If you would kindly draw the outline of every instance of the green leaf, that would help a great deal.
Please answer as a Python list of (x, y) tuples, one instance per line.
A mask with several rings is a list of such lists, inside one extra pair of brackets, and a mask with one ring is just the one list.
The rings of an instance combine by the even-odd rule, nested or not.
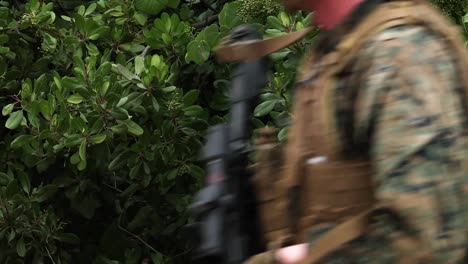
[(48, 50), (52, 50), (56, 48), (57, 44), (57, 38), (56, 38), (51, 35), (47, 33), (43, 32), (43, 47)]
[(110, 85), (110, 83), (111, 82), (108, 81), (104, 82), (99, 91), (99, 94), (102, 96), (106, 95), (108, 89)]
[(160, 13), (168, 4), (168, 2), (173, 0), (136, 0), (135, 3), (135, 7), (138, 11), (151, 15), (156, 15)]
[(128, 80), (140, 80), (140, 78), (136, 75), (132, 73), (125, 67), (119, 64), (115, 65), (114, 66), (119, 73)]
[(83, 97), (79, 94), (76, 94), (69, 96), (67, 99), (68, 102), (74, 104), (78, 104), (82, 102), (83, 101)]
[(137, 163), (134, 167), (132, 167), (129, 173), (130, 180), (131, 179), (135, 179), (138, 174), (140, 170), (141, 164), (141, 162)]
[(146, 24), (148, 17), (145, 15), (141, 13), (137, 12), (135, 12), (134, 17), (137, 22), (142, 26), (144, 26)]
[(225, 26), (230, 29), (232, 29), (237, 26), (243, 23), (239, 16), (238, 12), (240, 5), (238, 2), (232, 2), (230, 3), (225, 4), (219, 15), (219, 23), (221, 26)]
[(0, 184), (1, 186), (5, 186), (8, 185), (8, 184), (11, 180), (8, 174), (1, 172), (0, 173)]
[(144, 57), (140, 56), (137, 56), (135, 59), (135, 73), (138, 75), (140, 75), (143, 71), (145, 68), (144, 61)]
[(55, 195), (58, 189), (58, 187), (54, 185), (49, 184), (39, 189), (34, 198), (35, 201), (39, 202), (43, 202), (50, 199), (51, 198)]
[(8, 242), (11, 242), (16, 236), (16, 232), (13, 230), (12, 230), (9, 235), (8, 238)]
[(155, 97), (152, 97), (152, 103), (153, 107), (156, 112), (159, 112), (160, 108), (160, 107), (159, 103)]
[(17, 253), (20, 257), (24, 257), (26, 254), (26, 248), (25, 243), (23, 238), (22, 237), (17, 241), (16, 245), (16, 249)]
[(70, 158), (70, 162), (74, 165), (77, 165), (81, 160), (79, 154), (79, 152), (74, 153)]
[(87, 38), (89, 38), (89, 39), (93, 40), (97, 40), (100, 36), (99, 34), (93, 34)]
[(282, 60), (288, 56), (291, 52), (290, 50), (288, 50), (281, 52), (277, 52), (270, 54), (271, 60), (275, 62), (278, 61)]
[(23, 119), (23, 110), (19, 110), (12, 113), (10, 115), (8, 119), (5, 124), (5, 127), (12, 130), (17, 128), (21, 123)]
[(13, 149), (17, 149), (21, 147), (25, 144), (29, 142), (30, 142), (30, 140), (34, 138), (32, 135), (24, 135), (24, 134), (15, 138), (10, 144), (10, 145)]
[(121, 45), (122, 48), (127, 51), (134, 53), (142, 52), (145, 48), (145, 47), (139, 44), (131, 43), (129, 44), (125, 44)]
[(2, 76), (6, 73), (7, 69), (8, 65), (7, 67), (7, 63), (3, 57), (0, 57), (0, 76)]
[(58, 236), (57, 239), (58, 240), (65, 243), (72, 244), (79, 244), (80, 242), (80, 240), (78, 236), (74, 234), (70, 233), (63, 233)]
[(282, 30), (284, 29), (284, 27), (280, 20), (277, 17), (273, 16), (269, 16), (267, 19), (268, 24), (275, 29)]
[(99, 135), (95, 135), (90, 138), (90, 142), (93, 144), (99, 144), (101, 143), (106, 139), (107, 135), (105, 134), (101, 134)]
[(282, 128), (278, 134), (277, 137), (279, 142), (283, 142), (287, 137), (287, 133), (288, 131), (287, 127), (283, 128)]
[(260, 104), (256, 107), (254, 111), (254, 115), (255, 117), (259, 117), (264, 116), (270, 113), (274, 108), (277, 102), (277, 100), (269, 100)]
[(315, 12), (311, 12), (302, 20), (302, 24), (306, 26), (310, 26), (310, 24), (311, 24), (314, 13)]
[(28, 175), (25, 172), (21, 171), (18, 170), (17, 173), (18, 178), (20, 182), (21, 186), (24, 191), (24, 192), (29, 194), (31, 186), (30, 180)]
[(126, 97), (122, 97), (119, 101), (116, 106), (119, 107), (120, 107), (125, 104), (128, 100), (128, 96), (124, 96)]
[[(129, 118), (129, 115), (127, 110), (123, 108), (119, 107), (113, 109), (111, 113), (112, 117), (116, 118), (118, 120), (125, 120)], [(125, 130), (126, 132), (126, 129)]]
[(97, 46), (90, 42), (86, 43), (85, 45), (88, 51), (91, 56), (98, 56), (100, 55), (99, 48), (98, 50)]
[(86, 141), (87, 140), (83, 139), (79, 149), (79, 154), (80, 158), (82, 161), (86, 161)]
[(180, 2), (180, 0), (168, 0), (168, 6), (174, 9), (176, 9), (178, 6)]
[(164, 92), (171, 92), (175, 90), (177, 88), (174, 86), (168, 86), (170, 87), (166, 87), (162, 89)]
[(188, 106), (187, 107), (192, 105), (197, 101), (200, 91), (198, 90), (191, 90), (185, 94), (183, 98), (183, 102), (184, 106)]
[(81, 15), (84, 15), (85, 11), (85, 6), (81, 5), (80, 7), (79, 5), (78, 12), (77, 13)]
[(211, 49), (215, 47), (215, 46), (219, 44), (218, 41), (219, 43), (220, 34), (218, 26), (216, 24), (212, 24), (204, 29), (202, 32), (200, 32), (196, 38), (196, 40), (201, 41), (206, 41)]
[(39, 103), (40, 112), (41, 112), (46, 119), (50, 120), (51, 114), (49, 104), (47, 101), (43, 100), (42, 99)]
[(155, 54), (154, 56), (153, 54), (151, 61), (151, 65), (155, 67), (159, 67), (159, 66), (161, 63), (161, 57), (159, 55)]
[(122, 162), (122, 160), (124, 156), (125, 152), (123, 152), (119, 154), (109, 163), (108, 169), (111, 171), (115, 171), (116, 170), (125, 164), (125, 162)]
[(186, 107), (184, 110), (184, 114), (188, 116), (198, 116), (203, 112), (203, 108), (201, 106), (195, 105), (191, 105), (193, 106)]
[(136, 123), (129, 119), (122, 122), (127, 126), (127, 128), (129, 133), (136, 136), (141, 136), (144, 132), (143, 128), (142, 128)]
[(280, 14), (280, 18), (281, 22), (284, 26), (286, 26), (290, 25), (291, 22), (289, 17), (285, 12), (281, 12)]
[(4, 106), (2, 110), (2, 115), (5, 116), (9, 115), (12, 111), (14, 107), (14, 104), (9, 104), (5, 106)]
[(111, 131), (115, 132), (113, 133), (121, 134), (127, 132), (127, 126), (123, 123), (118, 123), (120, 124), (111, 127)]
[(67, 16), (63, 15), (61, 15), (61, 18), (66, 21), (69, 22), (71, 22), (71, 18)]
[(64, 143), (66, 147), (73, 147), (79, 145), (82, 141), (81, 135), (76, 134), (72, 134), (74, 135), (71, 135), (64, 140)]
[(86, 160), (80, 160), (80, 161), (77, 166), (77, 167), (79, 171), (83, 171), (85, 168), (86, 170), (87, 162)]
[(96, 3), (93, 3), (86, 9), (86, 13), (85, 11), (84, 16), (90, 15), (90, 14), (94, 12), (97, 6), (97, 4)]
[(6, 34), (0, 34), (0, 44), (2, 45), (6, 44), (9, 40), (9, 36)]
[[(8, 47), (0, 47), (0, 54), (8, 54), (6, 53), (10, 52), (10, 48)], [(5, 66), (6, 68), (6, 63), (4, 60)]]
[(191, 42), (190, 42), (188, 46), (187, 47), (187, 52), (185, 58), (186, 62), (190, 62), (192, 61), (196, 63), (197, 64), (201, 64), (203, 63), (209, 58), (210, 54), (210, 47), (207, 41), (203, 40), (199, 41), (195, 40)]
[(151, 182), (152, 178), (152, 175), (150, 174), (145, 173), (142, 177), (142, 181), (141, 181), (143, 188), (147, 188)]

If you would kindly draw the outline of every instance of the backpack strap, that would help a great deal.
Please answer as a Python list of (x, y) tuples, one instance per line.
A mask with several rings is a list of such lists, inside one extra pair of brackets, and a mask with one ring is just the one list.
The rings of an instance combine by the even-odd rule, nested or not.
[[(302, 264), (310, 264), (317, 263), (329, 254), (344, 245), (345, 241), (346, 243), (358, 238), (367, 231), (372, 220), (373, 215), (380, 209), (385, 210), (392, 209), (382, 204), (381, 204), (358, 215), (338, 225), (318, 239), (309, 249), (310, 252), (304, 260), (299, 263)], [(420, 240), (419, 239), (400, 233), (392, 237), (392, 246), (395, 251), (400, 253), (398, 263), (406, 264), (429, 263), (433, 256), (431, 255), (430, 251), (425, 250)]]

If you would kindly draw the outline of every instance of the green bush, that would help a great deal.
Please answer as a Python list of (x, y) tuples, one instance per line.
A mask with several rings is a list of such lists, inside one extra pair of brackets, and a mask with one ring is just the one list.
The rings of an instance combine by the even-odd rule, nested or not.
[[(267, 38), (309, 26), (312, 16), (305, 13), (286, 14), (276, 3), (266, 7), (263, 1), (189, 0), (60, 0), (50, 1), (28, 0), (24, 1), (0, 1), (0, 101), (2, 105), (0, 156), (4, 162), (0, 163), (0, 263), (190, 263), (191, 246), (182, 227), (191, 222), (187, 209), (193, 195), (202, 185), (205, 170), (197, 160), (207, 127), (226, 121), (231, 65), (215, 64), (213, 49), (233, 28), (243, 23), (253, 23)], [(285, 140), (293, 84), (297, 65), (305, 50), (316, 34), (270, 56), (272, 77), (255, 109), (254, 127), (274, 126), (280, 128), (278, 139)]]
[(443, 13), (449, 17), (455, 22), (459, 24), (463, 23), (461, 18), (462, 18), (468, 10), (468, 1), (462, 0), (431, 0), (431, 2), (439, 8)]
[[(187, 263), (191, 249), (182, 227), (191, 222), (187, 210), (193, 195), (202, 185), (204, 170), (197, 160), (206, 130), (210, 125), (225, 121), (231, 66), (215, 64), (212, 49), (235, 27), (245, 22), (237, 17), (241, 2), (211, 1), (144, 0), (50, 1), (29, 0), (12, 2), (0, 1), (0, 73), (2, 117), (0, 154), (4, 161), (0, 165), (0, 263), (141, 263), (145, 261), (156, 263)], [(255, 127), (268, 125), (285, 126), (291, 86), (296, 66), (304, 46), (311, 38), (273, 56), (272, 68), (276, 72), (255, 111)], [(268, 35), (276, 35), (306, 26), (312, 17), (299, 13), (293, 17), (279, 12), (262, 13), (269, 22), (256, 25)]]

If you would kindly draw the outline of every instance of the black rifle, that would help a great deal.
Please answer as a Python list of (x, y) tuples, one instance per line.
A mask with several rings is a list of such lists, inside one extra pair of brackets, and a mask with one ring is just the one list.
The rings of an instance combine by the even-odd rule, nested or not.
[[(256, 61), (240, 63), (235, 70), (232, 81), (230, 119), (228, 124), (217, 125), (209, 129), (202, 155), (202, 161), (206, 163), (207, 175), (204, 188), (196, 194), (195, 201), (191, 207), (191, 212), (196, 220), (194, 234), (199, 238), (193, 260), (200, 263), (235, 264), (241, 263), (251, 256), (265, 250), (257, 215), (255, 194), (250, 181), (252, 174), (248, 169), (249, 141), (252, 135), (251, 118), (260, 93), (267, 82), (267, 62), (266, 57)], [(241, 26), (234, 30), (231, 38), (233, 42), (237, 41), (256, 40), (261, 39), (261, 35), (248, 26)]]

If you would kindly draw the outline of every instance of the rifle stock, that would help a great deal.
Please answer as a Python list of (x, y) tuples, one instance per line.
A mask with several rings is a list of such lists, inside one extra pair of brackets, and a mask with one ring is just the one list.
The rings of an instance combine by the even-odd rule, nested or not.
[[(206, 165), (207, 175), (204, 188), (196, 194), (195, 200), (190, 209), (192, 214), (196, 220), (195, 231), (199, 238), (194, 256), (195, 260), (201, 263), (234, 264), (241, 263), (251, 256), (265, 249), (258, 222), (255, 195), (250, 179), (252, 174), (248, 169), (248, 143), (252, 134), (251, 119), (259, 94), (267, 82), (267, 61), (265, 57), (255, 61), (239, 63), (232, 77), (230, 120), (227, 124), (217, 125), (209, 129), (205, 145), (202, 152), (202, 160)], [(261, 35), (248, 26), (242, 26), (234, 30), (231, 38), (235, 41), (241, 41), (261, 39)]]

